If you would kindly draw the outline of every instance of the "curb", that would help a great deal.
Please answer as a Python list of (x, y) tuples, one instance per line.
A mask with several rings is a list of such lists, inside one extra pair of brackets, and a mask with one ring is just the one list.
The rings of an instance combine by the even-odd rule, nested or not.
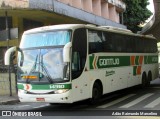
[(1, 100), (0, 105), (4, 105), (13, 104), (20, 102), (18, 99), (13, 99), (15, 100), (2, 101)]

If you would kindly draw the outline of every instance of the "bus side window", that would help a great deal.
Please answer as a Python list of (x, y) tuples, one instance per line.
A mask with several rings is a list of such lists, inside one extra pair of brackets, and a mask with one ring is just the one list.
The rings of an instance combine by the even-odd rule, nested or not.
[(114, 47), (112, 41), (112, 34), (108, 32), (103, 32), (103, 44), (104, 52), (112, 52)]
[(99, 52), (103, 52), (103, 47), (102, 40), (103, 42), (102, 36), (102, 32), (93, 30), (89, 30), (88, 36), (89, 46), (89, 54)]

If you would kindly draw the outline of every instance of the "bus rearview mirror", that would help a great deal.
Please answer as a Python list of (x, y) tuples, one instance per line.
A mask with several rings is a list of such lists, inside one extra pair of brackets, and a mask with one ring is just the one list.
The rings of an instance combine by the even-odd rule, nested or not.
[(11, 59), (10, 61), (11, 57), (11, 53), (13, 56), (12, 52), (13, 54), (17, 49), (17, 47), (15, 46), (10, 48), (6, 51), (4, 59), (4, 64), (6, 65), (10, 65), (11, 63)]
[(63, 61), (66, 62), (70, 62), (70, 50), (72, 45), (70, 41), (69, 43), (66, 44), (63, 49)]
[(22, 66), (23, 65), (24, 57), (23, 53), (21, 49), (15, 46), (10, 48), (6, 51), (4, 59), (4, 64), (7, 65), (11, 65), (12, 61), (17, 57), (15, 55), (17, 50), (18, 51), (22, 54), (21, 55), (20, 66)]

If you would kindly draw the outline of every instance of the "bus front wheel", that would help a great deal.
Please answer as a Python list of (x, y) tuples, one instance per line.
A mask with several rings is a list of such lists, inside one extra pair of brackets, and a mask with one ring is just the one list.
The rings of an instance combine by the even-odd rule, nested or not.
[(101, 87), (100, 83), (95, 82), (93, 86), (92, 93), (92, 99), (90, 101), (91, 104), (97, 104), (95, 103), (99, 102), (100, 98), (102, 95), (102, 85)]

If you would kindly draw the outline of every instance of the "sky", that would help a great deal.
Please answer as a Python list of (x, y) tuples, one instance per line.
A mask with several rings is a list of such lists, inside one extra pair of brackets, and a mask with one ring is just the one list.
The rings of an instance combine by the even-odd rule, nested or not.
[[(154, 9), (153, 0), (149, 0), (150, 4), (146, 7), (154, 14)], [(151, 19), (153, 15), (149, 18), (150, 19), (146, 21), (149, 21)]]
[(150, 6), (149, 4), (147, 8), (152, 12), (154, 12), (153, 0), (149, 0), (150, 4)]

